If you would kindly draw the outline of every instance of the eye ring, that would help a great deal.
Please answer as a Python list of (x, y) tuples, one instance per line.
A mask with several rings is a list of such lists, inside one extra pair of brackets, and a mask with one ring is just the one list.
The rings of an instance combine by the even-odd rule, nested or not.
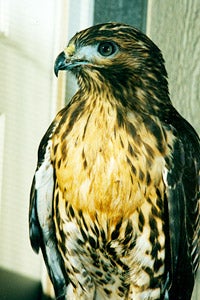
[(115, 43), (108, 41), (104, 42), (100, 42), (98, 46), (98, 49), (97, 49), (100, 54), (105, 57), (107, 57), (113, 55), (117, 50), (117, 45)]

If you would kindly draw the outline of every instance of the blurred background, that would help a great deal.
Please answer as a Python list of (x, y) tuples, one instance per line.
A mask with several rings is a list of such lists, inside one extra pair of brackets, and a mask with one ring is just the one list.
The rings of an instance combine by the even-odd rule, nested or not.
[[(38, 283), (43, 277), (44, 289), (48, 291), (41, 256), (35, 255), (30, 246), (28, 232), (28, 213), (30, 188), (33, 174), (36, 166), (38, 145), (44, 133), (58, 110), (63, 107), (76, 89), (76, 84), (72, 78), (63, 73), (58, 79), (54, 76), (53, 69), (55, 59), (59, 52), (63, 50), (69, 39), (78, 31), (98, 23), (110, 21), (117, 21), (127, 23), (136, 27), (146, 33), (158, 46), (162, 50), (168, 72), (171, 98), (175, 106), (179, 111), (195, 128), (200, 134), (200, 124), (199, 120), (200, 108), (200, 23), (200, 0), (167, 0), (163, 1), (151, 0), (134, 0), (130, 1), (122, 0), (33, 0), (0, 0), (0, 292), (0, 299), (13, 300), (19, 299), (24, 300), (39, 299)], [(198, 289), (196, 288), (193, 299), (198, 300)]]

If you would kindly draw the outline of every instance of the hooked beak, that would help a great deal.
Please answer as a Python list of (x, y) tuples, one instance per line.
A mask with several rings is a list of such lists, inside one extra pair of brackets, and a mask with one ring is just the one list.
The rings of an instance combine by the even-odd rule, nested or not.
[(56, 59), (54, 66), (54, 72), (57, 78), (59, 70), (67, 70), (70, 64), (70, 63), (71, 62), (67, 61), (66, 56), (64, 52), (64, 51), (60, 53)]
[(54, 66), (54, 72), (57, 77), (60, 70), (71, 70), (76, 67), (83, 65), (87, 65), (90, 63), (86, 60), (85, 60), (73, 57), (67, 57), (64, 51), (60, 53), (56, 59)]

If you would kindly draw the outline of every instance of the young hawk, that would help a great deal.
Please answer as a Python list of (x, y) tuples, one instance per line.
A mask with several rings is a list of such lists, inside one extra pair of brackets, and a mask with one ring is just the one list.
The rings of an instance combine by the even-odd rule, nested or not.
[(38, 163), (31, 190), (30, 213), (30, 238), (33, 249), (37, 252), (41, 248), (47, 268), (55, 290), (56, 299), (150, 299), (190, 300), (199, 258), (199, 190), (200, 144), (199, 138), (189, 123), (181, 117), (172, 105), (168, 92), (167, 75), (160, 50), (149, 38), (131, 26), (115, 23), (107, 23), (94, 26), (78, 33), (70, 40), (68, 46), (57, 58), (55, 64), (56, 76), (60, 70), (67, 70), (73, 73), (77, 78), (79, 89), (66, 107), (59, 112), (42, 139), (38, 153)]

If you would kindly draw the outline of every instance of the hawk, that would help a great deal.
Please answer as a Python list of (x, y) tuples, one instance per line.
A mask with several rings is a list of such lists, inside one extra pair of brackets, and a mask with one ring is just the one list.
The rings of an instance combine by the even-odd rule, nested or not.
[(175, 300), (179, 299), (190, 300), (192, 292), (199, 259), (199, 200), (200, 140), (193, 128), (173, 107), (168, 94), (167, 74), (161, 52), (155, 44), (145, 35), (131, 26), (118, 23), (106, 23), (91, 27), (76, 34), (56, 60), (55, 65), (56, 76), (60, 70), (66, 70), (74, 74), (78, 81), (79, 89), (68, 105), (58, 113), (41, 141), (38, 152), (38, 163), (31, 189), (29, 221), (30, 227), (30, 238), (33, 249), (37, 252), (41, 249), (55, 291), (56, 299), (135, 299), (166, 299)]

